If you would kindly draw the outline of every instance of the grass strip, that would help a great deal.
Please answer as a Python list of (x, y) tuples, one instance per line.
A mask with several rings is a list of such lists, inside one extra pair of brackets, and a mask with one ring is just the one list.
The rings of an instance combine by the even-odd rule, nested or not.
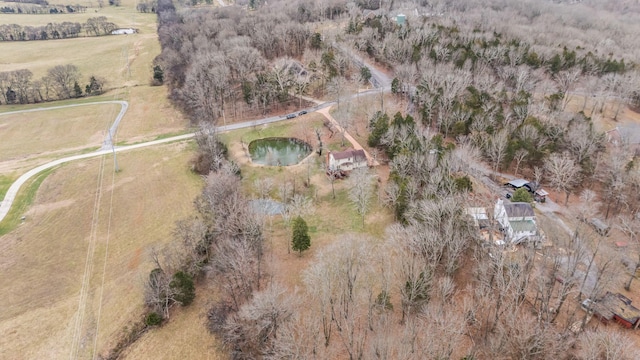
[(10, 232), (22, 223), (21, 218), (28, 208), (33, 202), (40, 186), (47, 176), (52, 173), (53, 169), (48, 169), (38, 174), (35, 178), (29, 180), (21, 189), (18, 193), (10, 210), (6, 217), (0, 223), (0, 236), (1, 236)]

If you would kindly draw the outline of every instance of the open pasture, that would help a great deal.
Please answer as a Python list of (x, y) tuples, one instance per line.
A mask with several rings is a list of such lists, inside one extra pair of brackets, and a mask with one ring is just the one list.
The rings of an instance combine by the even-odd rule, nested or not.
[(6, 115), (0, 115), (0, 162), (44, 155), (53, 152), (63, 152), (101, 146), (108, 128), (120, 110), (120, 104), (101, 104), (75, 107)]
[[(181, 142), (118, 154), (119, 173), (113, 174), (113, 160), (110, 156), (67, 164), (54, 170), (41, 184), (33, 204), (26, 213), (26, 221), (13, 231), (0, 237), (0, 289), (5, 303), (0, 311), (0, 358), (15, 358), (18, 353), (24, 359), (68, 357), (75, 350), (81, 359), (91, 357), (94, 347), (99, 354), (114, 346), (124, 327), (141, 316), (144, 280), (150, 271), (149, 252), (152, 247), (161, 247), (170, 240), (174, 221), (188, 215), (192, 210), (192, 201), (201, 186), (201, 179), (190, 172), (187, 160), (192, 156), (192, 144)], [(76, 321), (79, 313), (83, 313), (82, 321)]]

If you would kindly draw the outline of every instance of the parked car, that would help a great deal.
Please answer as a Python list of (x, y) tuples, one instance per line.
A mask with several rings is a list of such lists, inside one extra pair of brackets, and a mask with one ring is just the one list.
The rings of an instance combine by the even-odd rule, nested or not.
[(587, 298), (582, 302), (580, 306), (582, 310), (588, 313), (592, 313), (593, 311), (593, 302), (592, 300)]
[(294, 114), (288, 114), (287, 116), (286, 114), (286, 119), (292, 119), (296, 117), (298, 115)]
[(590, 218), (589, 223), (595, 230), (599, 235), (604, 236), (609, 236), (610, 226), (608, 225), (603, 221), (597, 218)]
[(303, 110), (298, 113), (299, 116), (304, 115), (308, 113), (306, 110)]

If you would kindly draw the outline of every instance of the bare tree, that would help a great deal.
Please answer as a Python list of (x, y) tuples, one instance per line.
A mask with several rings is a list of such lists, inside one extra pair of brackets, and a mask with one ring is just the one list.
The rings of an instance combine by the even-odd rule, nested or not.
[(58, 65), (48, 70), (48, 76), (52, 81), (56, 85), (54, 89), (56, 93), (58, 98), (63, 99), (70, 98), (74, 89), (74, 84), (79, 80), (80, 74), (78, 69), (76, 66), (68, 64), (69, 65)]
[(565, 206), (567, 205), (569, 197), (575, 186), (579, 183), (580, 175), (580, 167), (575, 162), (566, 152), (562, 154), (553, 154), (549, 157), (544, 166), (549, 178), (551, 187), (558, 191), (564, 192), (566, 194), (565, 201)]
[(522, 148), (517, 150), (516, 151), (514, 155), (514, 159), (516, 163), (515, 173), (513, 174), (517, 176), (520, 166), (521, 162), (528, 156), (529, 152), (525, 149)]
[(376, 176), (370, 172), (368, 168), (359, 168), (352, 171), (349, 178), (349, 197), (358, 213), (362, 218), (363, 229), (365, 225), (365, 216), (369, 209), (372, 195), (373, 193), (373, 182)]
[(240, 308), (238, 313), (227, 319), (224, 329), (224, 343), (230, 348), (233, 359), (253, 359), (273, 353), (274, 340), (278, 337), (281, 328), (291, 319), (294, 309), (294, 298), (287, 293), (287, 289), (277, 284), (271, 284), (264, 290), (254, 294), (251, 300)]
[(635, 348), (634, 342), (624, 334), (617, 331), (602, 327), (596, 330), (587, 331), (581, 334), (579, 341), (579, 352), (582, 359), (589, 360), (612, 359), (635, 359), (640, 357), (640, 353)]
[(498, 172), (500, 165), (504, 159), (507, 151), (508, 143), (509, 138), (507, 132), (504, 130), (497, 133), (487, 142), (486, 146), (486, 150), (487, 154), (493, 163), (494, 176)]

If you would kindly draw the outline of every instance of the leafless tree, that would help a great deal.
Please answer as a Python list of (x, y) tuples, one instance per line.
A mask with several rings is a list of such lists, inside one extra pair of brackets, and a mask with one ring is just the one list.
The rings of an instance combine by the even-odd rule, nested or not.
[(366, 305), (372, 302), (371, 289), (376, 287), (376, 281), (379, 277), (371, 270), (372, 260), (370, 240), (361, 236), (353, 235), (345, 235), (338, 241), (321, 252), (315, 262), (305, 271), (304, 280), (307, 290), (314, 300), (313, 308), (321, 322), (322, 331), (325, 342), (325, 346), (329, 346), (333, 334), (336, 333), (350, 359), (361, 359), (364, 353), (368, 331), (366, 310), (370, 307)]
[(48, 74), (47, 75), (52, 81), (55, 85), (54, 89), (56, 93), (58, 98), (62, 99), (71, 98), (74, 87), (74, 84), (79, 80), (80, 74), (78, 69), (76, 66), (67, 64), (69, 65), (58, 65), (48, 70)]
[(277, 284), (270, 284), (265, 290), (255, 293), (249, 302), (241, 306), (238, 313), (228, 318), (224, 328), (224, 342), (231, 350), (232, 359), (253, 359), (274, 353), (273, 352), (274, 341), (278, 336), (282, 327), (291, 319), (294, 308), (294, 298), (287, 293), (287, 289)]
[(515, 173), (513, 174), (517, 176), (520, 166), (521, 162), (528, 156), (529, 152), (525, 149), (517, 149), (514, 155), (514, 159), (516, 163)]
[(373, 190), (375, 175), (370, 172), (368, 168), (359, 168), (353, 170), (350, 175), (348, 184), (349, 188), (349, 197), (358, 213), (362, 218), (362, 225), (365, 226), (365, 216), (369, 209)]
[(624, 334), (611, 329), (600, 327), (599, 329), (587, 331), (581, 334), (579, 341), (579, 352), (582, 359), (588, 360), (611, 359), (634, 359), (640, 357), (640, 353), (635, 348), (634, 342)]
[(273, 188), (274, 183), (272, 178), (259, 178), (254, 181), (254, 188), (256, 191), (259, 197), (263, 199), (268, 198)]
[(580, 167), (575, 162), (571, 156), (566, 153), (561, 154), (552, 154), (545, 163), (545, 168), (552, 188), (558, 191), (564, 192), (566, 194), (565, 201), (565, 206), (567, 205), (569, 197), (575, 186), (579, 183), (580, 173)]
[(497, 173), (502, 162), (506, 154), (509, 140), (507, 133), (504, 130), (497, 133), (487, 142), (486, 146), (486, 150), (487, 154), (493, 163), (494, 174)]

